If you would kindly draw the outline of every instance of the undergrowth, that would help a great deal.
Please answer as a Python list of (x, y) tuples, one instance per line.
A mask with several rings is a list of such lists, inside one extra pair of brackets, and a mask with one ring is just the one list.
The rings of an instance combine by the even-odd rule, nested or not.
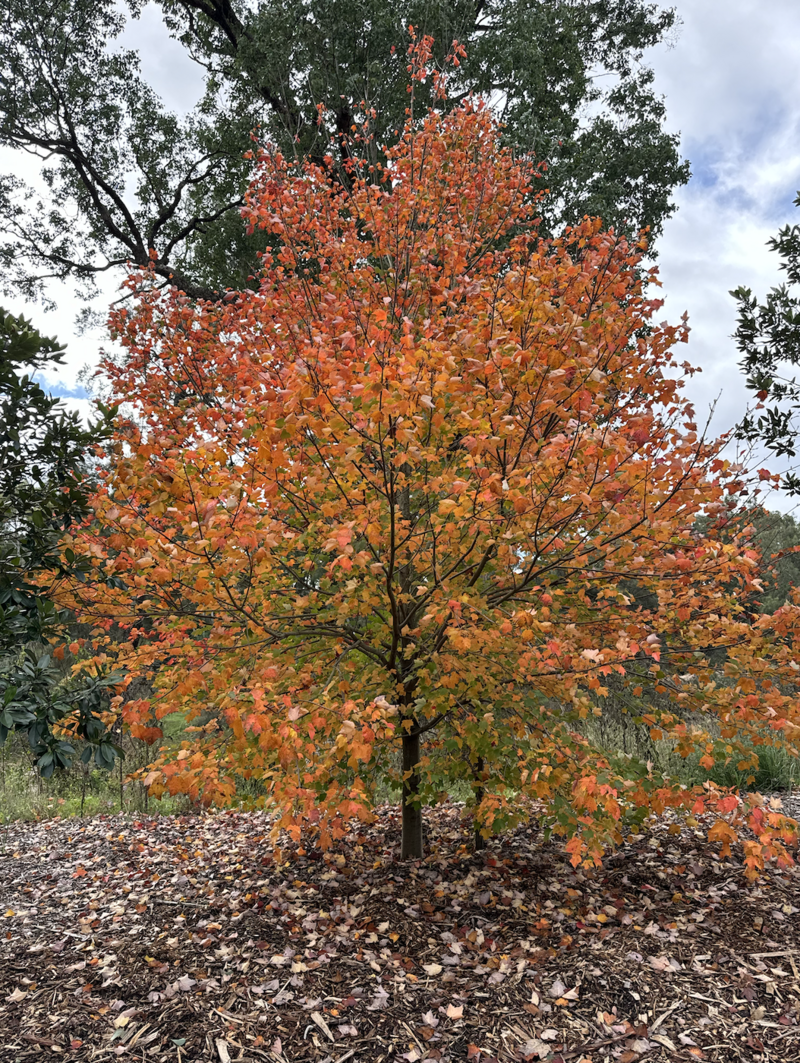
[[(145, 767), (152, 752), (144, 743), (128, 738), (123, 743), (126, 755), (122, 771), (109, 772), (75, 763), (73, 767), (48, 779), (40, 778), (23, 736), (13, 734), (0, 750), (0, 823), (124, 812), (155, 815), (189, 812), (194, 807), (185, 795), (149, 798), (142, 782), (127, 777), (137, 769)], [(635, 724), (634, 714), (612, 697), (604, 701), (602, 715), (584, 721), (583, 730), (589, 740), (611, 752), (628, 754), (652, 763), (655, 770), (690, 785), (710, 780), (720, 786), (763, 792), (789, 791), (800, 786), (800, 759), (790, 756), (784, 748), (765, 745), (757, 748), (758, 768), (740, 771), (737, 756), (708, 770), (699, 765), (699, 753), (683, 760), (669, 741), (651, 739), (647, 726)], [(258, 779), (237, 780), (237, 804), (244, 809), (257, 807), (266, 790)], [(177, 744), (187, 737), (184, 718), (176, 715), (163, 720), (164, 744)], [(469, 804), (473, 798), (470, 785), (460, 782), (447, 791), (451, 800)], [(378, 803), (398, 803), (401, 791), (384, 784), (375, 795)], [(704, 726), (713, 726), (713, 721), (697, 720)]]

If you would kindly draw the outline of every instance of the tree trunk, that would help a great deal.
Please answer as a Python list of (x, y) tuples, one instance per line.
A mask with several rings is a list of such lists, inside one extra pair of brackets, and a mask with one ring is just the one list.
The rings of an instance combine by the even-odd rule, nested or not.
[(423, 825), (422, 808), (416, 800), (419, 792), (419, 781), (418, 768), (420, 757), (420, 735), (404, 735), (402, 740), (403, 768), (404, 774), (411, 771), (412, 775), (403, 781), (402, 800), (402, 831), (401, 860), (414, 859), (423, 857)]
[[(486, 840), (481, 833), (480, 827), (475, 816), (474, 816), (474, 851), (479, 851), (484, 849), (486, 845)], [(484, 787), (480, 784), (475, 787), (475, 802), (476, 812), (482, 801), (484, 796)], [(484, 760), (482, 756), (478, 756), (475, 771), (475, 776), (476, 780), (481, 780), (484, 768)]]

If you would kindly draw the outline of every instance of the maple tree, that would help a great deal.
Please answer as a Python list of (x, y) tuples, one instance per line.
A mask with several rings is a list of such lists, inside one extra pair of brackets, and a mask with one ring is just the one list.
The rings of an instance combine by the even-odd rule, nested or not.
[[(111, 324), (126, 358), (105, 363), (115, 401), (133, 414), (120, 423), (92, 527), (65, 540), (65, 547), (91, 556), (96, 579), (60, 588), (124, 670), (151, 682), (154, 696), (122, 705), (131, 733), (157, 743), (163, 716), (183, 712), (195, 731), (176, 753), (158, 756), (148, 777), (151, 788), (222, 803), (234, 797), (236, 776), (258, 780), (282, 827), (317, 829), (323, 846), (342, 834), (349, 817), (368, 818), (379, 780), (402, 787), (403, 857), (422, 855), (422, 809), (459, 781), (473, 789), (476, 827), (485, 836), (527, 816), (525, 797), (537, 799), (576, 862), (598, 860), (602, 846), (666, 807), (717, 812), (710, 836), (727, 849), (742, 823), (749, 870), (775, 855), (788, 861), (794, 825), (758, 798), (678, 785), (635, 757), (595, 747), (586, 737), (585, 719), (601, 714), (608, 681), (629, 692), (631, 721), (709, 766), (732, 759), (746, 768), (765, 741), (797, 749), (798, 707), (790, 682), (797, 672), (797, 603), (755, 620), (742, 603), (757, 582), (757, 554), (743, 530), (723, 541), (714, 535), (714, 517), (746, 486), (746, 474), (697, 429), (673, 348), (688, 337), (686, 325), (658, 324), (642, 250), (588, 217), (562, 239), (538, 239), (534, 167), (502, 146), (494, 119), (479, 101), (415, 118), (412, 94), (407, 125), (384, 165), (352, 162), (349, 188), (330, 181), (323, 165), (296, 165), (268, 146), (260, 150), (244, 213), (266, 244), (260, 288), (201, 305), (135, 275), (136, 306), (114, 310)], [(424, 39), (412, 45), (412, 78), (441, 82)], [(650, 690), (673, 697), (647, 706)]]

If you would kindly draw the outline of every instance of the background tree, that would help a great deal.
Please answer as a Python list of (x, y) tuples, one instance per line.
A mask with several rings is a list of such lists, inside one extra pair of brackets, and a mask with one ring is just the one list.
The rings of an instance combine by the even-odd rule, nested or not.
[(68, 629), (71, 613), (58, 609), (41, 589), (40, 582), (48, 574), (56, 577), (69, 570), (79, 574), (85, 570), (72, 552), (60, 553), (59, 537), (88, 516), (87, 497), (91, 489), (89, 459), (95, 445), (106, 436), (114, 410), (102, 408), (104, 418), (84, 428), (77, 413), (68, 411), (60, 400), (49, 395), (32, 377), (37, 371), (62, 361), (64, 349), (56, 340), (43, 337), (29, 322), (0, 309), (0, 743), (4, 743), (10, 730), (25, 730), (43, 775), (68, 764), (74, 749), (52, 729), (67, 726), (78, 736), (93, 744), (99, 763), (111, 767), (115, 757), (98, 714), (108, 705), (109, 676), (96, 672), (75, 683), (67, 682), (44, 645), (53, 640), (70, 642)]
[[(742, 286), (731, 292), (738, 304), (738, 321), (735, 337), (742, 359), (740, 366), (747, 376), (747, 387), (757, 393), (758, 405), (744, 419), (740, 428), (741, 436), (750, 441), (762, 441), (774, 454), (795, 457), (798, 431), (797, 415), (800, 410), (800, 383), (792, 373), (800, 364), (800, 225), (783, 227), (778, 236), (769, 240), (769, 247), (780, 255), (780, 269), (786, 272), (786, 282), (772, 289), (762, 304), (748, 287)], [(800, 478), (791, 470), (784, 478), (784, 487), (792, 494), (800, 493)], [(800, 208), (800, 192), (794, 203)]]
[(759, 606), (762, 612), (770, 614), (792, 600), (793, 591), (800, 587), (800, 526), (793, 515), (766, 511), (762, 509), (752, 515), (755, 532), (753, 541), (760, 551), (765, 564), (762, 573), (763, 589), (759, 597)]
[[(127, 7), (109, 0), (57, 0), (45, 5), (8, 0), (0, 17), (0, 143), (41, 159), (47, 193), (40, 198), (13, 174), (0, 180), (0, 259), (5, 285), (31, 298), (45, 291), (47, 279), (75, 279), (90, 293), (99, 274), (152, 261), (154, 273), (194, 297), (209, 297), (228, 286), (240, 290), (258, 270), (257, 242), (247, 236), (240, 214), (251, 164), (244, 159), (254, 127), (289, 154), (341, 163), (340, 136), (372, 109), (376, 146), (393, 139), (405, 120), (407, 74), (405, 52), (409, 24), (434, 36), (439, 61), (456, 37), (469, 51), (454, 88), (460, 95), (475, 91), (496, 102), (508, 142), (548, 163), (547, 182), (553, 193), (543, 205), (546, 230), (555, 232), (589, 213), (634, 234), (647, 225), (655, 239), (672, 210), (671, 191), (689, 178), (688, 166), (679, 159), (677, 137), (663, 131), (664, 104), (654, 91), (652, 71), (642, 62), (644, 51), (668, 37), (677, 22), (673, 11), (642, 0), (400, 0), (258, 0), (160, 0), (167, 26), (205, 71), (205, 94), (188, 116), (171, 114), (141, 75), (138, 53), (122, 45), (121, 35), (143, 0), (128, 0)], [(420, 85), (419, 106), (429, 103), (429, 91)], [(326, 107), (322, 123), (316, 107)]]
[[(737, 505), (735, 498), (729, 498), (725, 507), (712, 519), (704, 515), (697, 522), (698, 530), (705, 535), (712, 534), (722, 542), (730, 543), (744, 536), (759, 553), (759, 584), (751, 589), (746, 605), (754, 613), (773, 613), (792, 599), (794, 589), (800, 587), (800, 526), (792, 514), (768, 510), (761, 504)], [(780, 482), (780, 474), (771, 474), (768, 478), (765, 470), (761, 470), (762, 481), (768, 479), (774, 487)]]
[[(700, 439), (670, 351), (684, 330), (653, 324), (661, 302), (647, 298), (639, 249), (587, 219), (564, 239), (539, 241), (530, 194), (534, 173), (503, 148), (486, 108), (467, 101), (452, 113), (409, 121), (379, 180), (353, 144), (347, 185), (332, 185), (323, 166), (263, 151), (247, 201), (247, 219), (268, 248), (259, 290), (200, 307), (137, 276), (138, 306), (114, 314), (114, 333), (128, 350), (122, 364), (106, 366), (117, 401), (131, 404), (136, 420), (120, 423), (107, 478), (94, 503), (100, 529), (75, 538), (111, 587), (92, 580), (60, 589), (88, 624), (130, 633), (106, 647), (132, 675), (153, 678), (154, 696), (124, 706), (134, 735), (173, 712), (186, 713), (197, 729), (180, 751), (157, 762), (149, 778), (154, 787), (223, 802), (233, 796), (235, 775), (257, 778), (289, 828), (316, 823), (328, 842), (349, 815), (368, 815), (378, 778), (403, 786), (403, 856), (422, 854), (422, 808), (460, 779), (475, 789), (479, 829), (489, 834), (525, 815), (519, 794), (540, 798), (577, 862), (666, 804), (703, 809), (716, 795), (687, 791), (635, 758), (593, 747), (576, 729), (605, 695), (611, 674), (639, 697), (645, 687), (673, 696), (636, 718), (686, 755), (699, 749), (703, 766), (753, 756), (751, 743), (797, 741), (798, 704), (775, 685), (797, 652), (797, 606), (753, 624), (740, 600), (756, 583), (756, 555), (741, 536), (726, 544), (699, 531), (696, 520), (744, 489), (743, 471), (720, 457), (723, 444)], [(752, 803), (745, 811), (760, 840), (745, 843), (751, 868), (773, 853), (784, 820)], [(415, 79), (431, 78), (427, 41), (415, 48)], [(690, 706), (718, 719), (719, 729), (685, 726)], [(709, 647), (725, 649), (724, 684), (709, 665)], [(717, 812), (744, 815), (735, 797), (718, 798)], [(711, 832), (725, 844), (736, 835), (725, 818)]]

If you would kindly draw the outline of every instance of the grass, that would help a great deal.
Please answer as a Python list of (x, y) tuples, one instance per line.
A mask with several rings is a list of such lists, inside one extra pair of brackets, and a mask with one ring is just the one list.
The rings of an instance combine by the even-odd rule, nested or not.
[(184, 797), (165, 797), (158, 801), (147, 800), (143, 786), (136, 782), (124, 784), (121, 792), (118, 775), (96, 770), (82, 774), (79, 767), (43, 780), (22, 761), (6, 756), (0, 781), (0, 824), (15, 821), (35, 821), (51, 818), (88, 817), (104, 813), (129, 812), (133, 813), (166, 814), (188, 811), (191, 803)]
[[(123, 775), (145, 765), (152, 752), (143, 743), (127, 738), (124, 743), (126, 751), (122, 780), (118, 769), (111, 773), (77, 764), (47, 780), (38, 776), (23, 737), (12, 735), (0, 750), (0, 823), (95, 815), (116, 812), (159, 814), (185, 813), (193, 807), (185, 795), (148, 800), (144, 786), (138, 781), (126, 783)], [(690, 785), (711, 780), (719, 786), (766, 792), (787, 791), (800, 787), (800, 758), (791, 756), (784, 748), (766, 745), (757, 747), (758, 768), (743, 771), (737, 768), (738, 756), (707, 771), (699, 765), (700, 753), (683, 760), (668, 740), (653, 741), (647, 727), (635, 724), (631, 712), (624, 713), (613, 697), (604, 701), (602, 717), (590, 717), (585, 723), (585, 734), (592, 742), (610, 751), (627, 753), (653, 763), (655, 770)], [(260, 781), (242, 779), (236, 789), (241, 808), (254, 807), (265, 790)], [(162, 722), (166, 744), (178, 744), (185, 736), (185, 719), (177, 713)], [(378, 787), (377, 800), (396, 804), (400, 797), (400, 789), (383, 782)], [(469, 801), (473, 792), (467, 783), (457, 783), (447, 791), (453, 801)], [(704, 720), (697, 722), (713, 731), (713, 721)]]
[(158, 801), (148, 799), (144, 785), (137, 781), (125, 782), (125, 775), (146, 763), (149, 752), (145, 744), (128, 739), (123, 742), (126, 754), (121, 779), (119, 769), (110, 772), (82, 765), (77, 759), (69, 770), (56, 773), (49, 779), (42, 779), (36, 770), (24, 737), (12, 734), (0, 749), (0, 823), (95, 815), (120, 812), (163, 814), (188, 811), (191, 802), (185, 796), (165, 797)]
[(758, 768), (745, 771), (739, 770), (734, 762), (718, 765), (706, 773), (696, 765), (694, 769), (698, 777), (697, 781), (705, 781), (705, 777), (723, 787), (736, 787), (743, 790), (763, 792), (780, 791), (789, 791), (800, 786), (800, 759), (792, 756), (782, 747), (763, 746), (757, 749)]
[[(649, 727), (635, 724), (631, 714), (623, 714), (612, 701), (605, 705), (603, 716), (589, 718), (585, 723), (584, 732), (589, 740), (606, 750), (634, 755), (644, 761), (651, 761), (656, 771), (690, 785), (711, 781), (721, 787), (735, 787), (741, 790), (759, 792), (790, 791), (800, 786), (800, 758), (793, 756), (782, 746), (764, 745), (750, 745), (758, 760), (758, 767), (741, 770), (736, 765), (742, 759), (739, 754), (732, 756), (729, 761), (718, 763), (711, 769), (701, 768), (699, 752), (685, 759), (676, 752), (674, 743), (667, 739), (653, 741), (649, 733)], [(719, 733), (714, 719), (703, 718), (695, 721), (713, 737)]]

